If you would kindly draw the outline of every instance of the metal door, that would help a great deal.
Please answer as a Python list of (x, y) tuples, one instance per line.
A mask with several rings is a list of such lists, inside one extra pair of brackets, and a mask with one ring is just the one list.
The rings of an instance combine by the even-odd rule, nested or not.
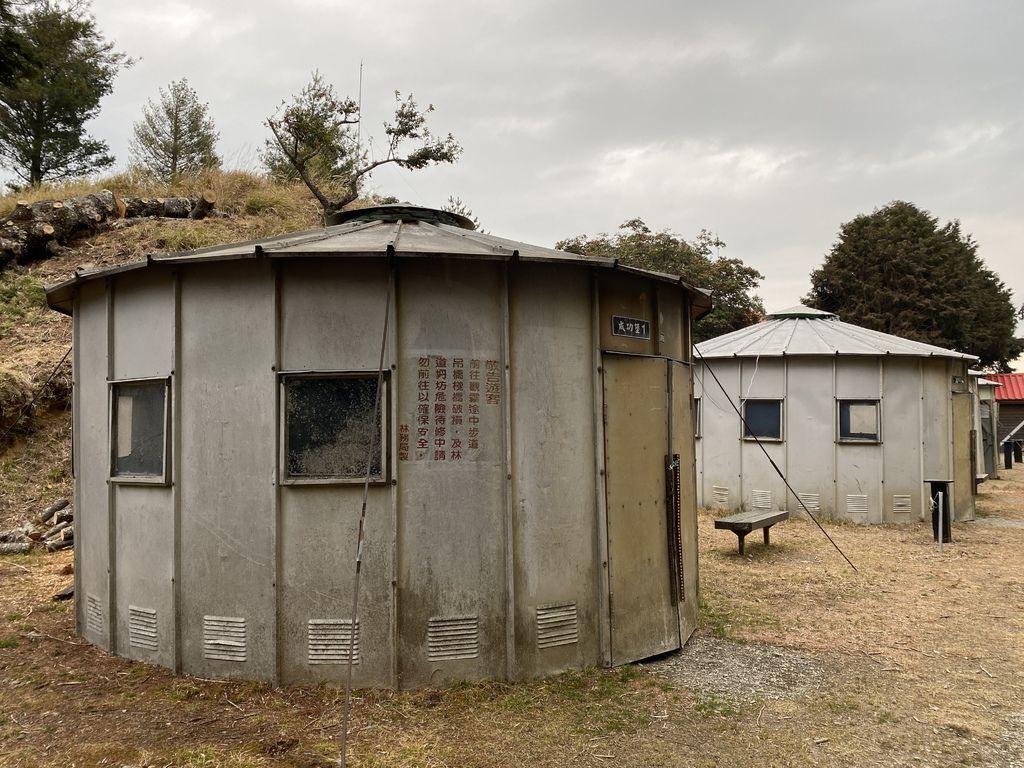
[(612, 664), (622, 664), (678, 648), (681, 644), (679, 614), (674, 597), (669, 531), (670, 524), (666, 502), (666, 463), (670, 431), (669, 362), (663, 358), (605, 354), (603, 358), (604, 419), (611, 653)]
[(953, 520), (958, 521), (973, 520), (975, 516), (974, 491), (975, 480), (976, 438), (971, 428), (973, 405), (971, 393), (954, 392), (952, 397), (953, 481)]

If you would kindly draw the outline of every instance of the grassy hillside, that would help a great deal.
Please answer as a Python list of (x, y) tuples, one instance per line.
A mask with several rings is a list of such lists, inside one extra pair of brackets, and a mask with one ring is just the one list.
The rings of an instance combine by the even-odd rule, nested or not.
[(71, 319), (46, 308), (43, 286), (69, 278), (77, 268), (107, 266), (139, 260), (152, 253), (187, 250), (240, 240), (259, 238), (319, 226), (322, 220), (319, 206), (302, 185), (281, 185), (250, 173), (213, 171), (173, 186), (159, 184), (146, 177), (130, 173), (62, 186), (46, 186), (13, 196), (0, 197), (0, 220), (8, 215), (19, 201), (62, 200), (105, 188), (124, 196), (161, 197), (196, 194), (208, 188), (216, 194), (218, 209), (229, 215), (205, 220), (154, 220), (106, 231), (71, 244), (70, 252), (48, 260), (9, 267), (0, 273), (0, 436), (14, 425), (8, 437), (0, 439), (0, 531), (10, 527), (56, 498), (70, 492), (70, 362), (61, 365), (49, 386), (40, 393), (40, 389), (71, 345)]

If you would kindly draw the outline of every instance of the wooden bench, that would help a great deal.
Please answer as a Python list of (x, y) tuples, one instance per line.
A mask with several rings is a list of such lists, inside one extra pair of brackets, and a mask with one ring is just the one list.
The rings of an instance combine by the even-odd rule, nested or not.
[(756, 529), (763, 529), (764, 535), (764, 543), (767, 547), (770, 543), (769, 529), (775, 524), (788, 519), (789, 515), (788, 511), (766, 511), (757, 510), (738, 513), (724, 518), (716, 519), (713, 526), (717, 529), (725, 529), (730, 530), (737, 534), (739, 542), (739, 555), (744, 555), (744, 541), (747, 534)]

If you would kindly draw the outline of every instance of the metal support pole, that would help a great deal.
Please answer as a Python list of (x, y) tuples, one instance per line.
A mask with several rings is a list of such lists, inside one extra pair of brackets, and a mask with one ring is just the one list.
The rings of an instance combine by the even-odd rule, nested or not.
[(1004, 462), (1004, 469), (1012, 469), (1013, 463), (1013, 447), (1010, 442), (1006, 442), (1003, 444)]
[(1015, 463), (1021, 463), (1024, 458), (1022, 455), (1022, 445), (1021, 441), (1013, 441), (1013, 457)]

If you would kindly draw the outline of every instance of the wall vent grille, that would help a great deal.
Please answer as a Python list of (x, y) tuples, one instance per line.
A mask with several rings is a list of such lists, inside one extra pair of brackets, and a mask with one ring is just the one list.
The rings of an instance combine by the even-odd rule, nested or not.
[(245, 662), (247, 658), (247, 630), (246, 619), (237, 617), (203, 616), (203, 655), (205, 659), (238, 662)]
[(847, 513), (853, 515), (868, 515), (868, 498), (866, 494), (847, 494)]
[(799, 511), (803, 511), (803, 507), (806, 507), (807, 511), (814, 513), (820, 512), (820, 494), (816, 493), (798, 493), (797, 495), (803, 506), (799, 508)]
[(158, 631), (157, 614), (155, 610), (133, 606), (129, 605), (129, 643), (131, 647), (154, 651), (158, 650)]
[(768, 490), (759, 490), (755, 489), (751, 491), (752, 504), (752, 508), (756, 510), (769, 510), (773, 508), (772, 497), (772, 491)]
[(431, 617), (428, 622), (427, 640), (429, 661), (442, 661), (477, 658), (479, 651), (479, 618), (475, 615), (447, 617)]
[(912, 500), (910, 495), (893, 495), (893, 516), (910, 516), (912, 513)]
[(356, 620), (354, 633), (352, 629), (352, 621), (348, 619), (309, 619), (307, 626), (307, 660), (310, 665), (348, 664), (351, 656), (351, 662), (354, 666), (360, 663), (359, 642), (359, 621)]
[(103, 605), (99, 598), (91, 594), (86, 596), (86, 627), (88, 631), (98, 634), (103, 634), (105, 629), (104, 624), (104, 614)]
[(539, 648), (547, 648), (559, 646), (576, 644), (578, 640), (578, 611), (576, 602), (564, 603), (538, 606), (536, 610), (537, 642)]
[(730, 495), (729, 488), (724, 486), (712, 485), (712, 502), (715, 504), (725, 506), (729, 506)]

